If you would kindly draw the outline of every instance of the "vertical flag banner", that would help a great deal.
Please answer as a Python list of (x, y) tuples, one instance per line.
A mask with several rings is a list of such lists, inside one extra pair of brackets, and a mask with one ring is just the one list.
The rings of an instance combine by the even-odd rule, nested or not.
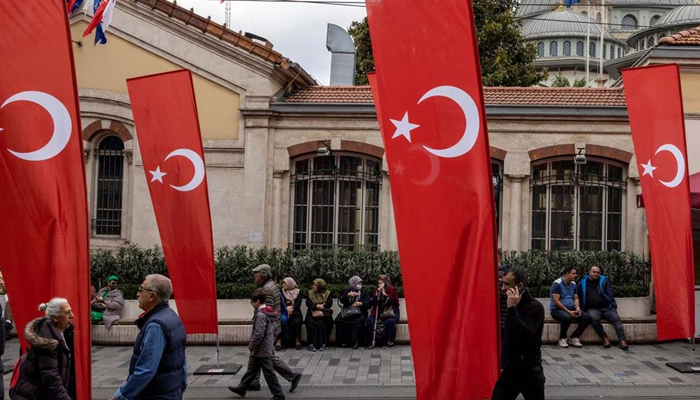
[(131, 79), (127, 82), (137, 133), (139, 148), (159, 230), (168, 271), (172, 280), (179, 313), (188, 333), (218, 333), (218, 327), (213, 238), (203, 149), (191, 73), (188, 69)]
[[(481, 399), (490, 397), (499, 372), (499, 321), (494, 198), (490, 158), (474, 19), (470, 2), (461, 0), (425, 1), (367, 0), (366, 5), (376, 68), (372, 89), (387, 156), (408, 314), (418, 399)], [(444, 281), (449, 281), (451, 289), (445, 290)]]
[(77, 89), (68, 21), (66, 0), (26, 0), (22, 1), (0, 1), (0, 52), (3, 56), (0, 68), (0, 186), (4, 189), (0, 201), (0, 262), (23, 348), (26, 344), (22, 333), (27, 322), (42, 315), (37, 311), (38, 305), (55, 297), (67, 297), (75, 314), (75, 336), (76, 386), (78, 399), (91, 399), (91, 352), (89, 243), (85, 169)]
[(685, 129), (679, 70), (676, 64), (624, 69), (622, 73), (633, 142), (643, 195), (648, 227), (657, 313), (658, 340), (684, 339), (693, 337), (695, 328), (693, 247)]

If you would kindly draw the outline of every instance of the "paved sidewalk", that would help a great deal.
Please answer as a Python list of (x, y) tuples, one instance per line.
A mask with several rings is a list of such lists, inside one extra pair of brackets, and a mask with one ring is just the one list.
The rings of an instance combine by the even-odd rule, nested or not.
[[(697, 394), (700, 387), (700, 374), (682, 374), (664, 365), (669, 361), (691, 361), (693, 346), (675, 342), (666, 344), (632, 346), (630, 351), (624, 352), (614, 347), (610, 349), (589, 345), (581, 349), (562, 349), (556, 346), (542, 346), (548, 398), (586, 398), (602, 396), (659, 398), (666, 396), (680, 396), (686, 393)], [(283, 359), (303, 373), (299, 394), (289, 395), (295, 398), (361, 397), (364, 392), (374, 398), (415, 398), (415, 388), (410, 346), (397, 346), (390, 349), (356, 350), (340, 348), (332, 348), (324, 352), (288, 349), (278, 352)], [(115, 347), (93, 346), (93, 384), (97, 398), (110, 395), (126, 378), (132, 347)], [(244, 370), (235, 375), (223, 376), (189, 376), (188, 398), (231, 398), (225, 386), (238, 384)], [(187, 348), (188, 368), (191, 373), (201, 365), (215, 363), (215, 347), (192, 346)], [(240, 346), (221, 348), (221, 363), (247, 364), (248, 348)], [(18, 340), (9, 341), (3, 360), (6, 370), (11, 369), (18, 352)], [(247, 397), (268, 399), (269, 393), (264, 390), (258, 393), (250, 393)], [(8, 372), (4, 377), (7, 384), (11, 376)], [(289, 384), (282, 379), (286, 391)]]

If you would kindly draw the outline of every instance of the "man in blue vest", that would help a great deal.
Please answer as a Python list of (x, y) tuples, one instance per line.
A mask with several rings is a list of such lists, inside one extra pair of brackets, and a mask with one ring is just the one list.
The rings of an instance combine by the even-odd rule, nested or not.
[(117, 391), (111, 400), (181, 400), (187, 385), (187, 369), (185, 353), (186, 332), (181, 319), (170, 307), (168, 301), (172, 294), (172, 285), (170, 279), (162, 275), (155, 274), (147, 276), (138, 290), (138, 305), (144, 312), (135, 322), (140, 331), (135, 343), (127, 380)]
[(593, 328), (596, 332), (603, 340), (603, 347), (610, 348), (611, 344), (605, 331), (600, 321), (604, 318), (610, 322), (614, 326), (619, 342), (619, 347), (623, 350), (629, 349), (626, 339), (623, 325), (617, 311), (617, 304), (613, 292), (613, 288), (610, 280), (606, 276), (601, 274), (601, 267), (594, 265), (589, 269), (589, 274), (582, 279), (577, 290), (579, 297), (583, 304), (583, 310), (590, 314)]

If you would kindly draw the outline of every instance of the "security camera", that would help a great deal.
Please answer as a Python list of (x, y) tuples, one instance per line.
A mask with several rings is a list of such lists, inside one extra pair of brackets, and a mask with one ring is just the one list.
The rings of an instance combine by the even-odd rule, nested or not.
[(586, 157), (584, 153), (583, 155), (583, 150), (584, 152), (585, 148), (578, 148), (578, 154), (575, 155), (574, 159), (574, 163), (577, 164), (581, 165), (586, 164)]
[(330, 155), (330, 149), (327, 147), (320, 147), (319, 149), (318, 147), (317, 154), (320, 156), (326, 156)]

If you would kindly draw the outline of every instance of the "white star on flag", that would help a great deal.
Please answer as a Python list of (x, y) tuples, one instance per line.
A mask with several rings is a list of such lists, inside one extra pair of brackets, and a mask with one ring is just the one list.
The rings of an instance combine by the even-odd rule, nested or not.
[(151, 182), (158, 181), (161, 183), (163, 183), (163, 179), (162, 181), (163, 176), (167, 175), (167, 173), (164, 173), (160, 171), (160, 167), (158, 166), (155, 171), (149, 171), (152, 175), (152, 177)]
[(651, 160), (648, 160), (647, 164), (641, 164), (644, 170), (642, 176), (649, 175), (653, 178), (653, 171), (658, 168), (653, 166), (652, 167)]
[(393, 139), (399, 136), (405, 136), (409, 143), (411, 143), (411, 139), (410, 135), (410, 131), (420, 126), (416, 124), (410, 123), (408, 119), (408, 113), (406, 112), (403, 117), (401, 121), (390, 119), (390, 120), (395, 126), (397, 128), (392, 138)]

